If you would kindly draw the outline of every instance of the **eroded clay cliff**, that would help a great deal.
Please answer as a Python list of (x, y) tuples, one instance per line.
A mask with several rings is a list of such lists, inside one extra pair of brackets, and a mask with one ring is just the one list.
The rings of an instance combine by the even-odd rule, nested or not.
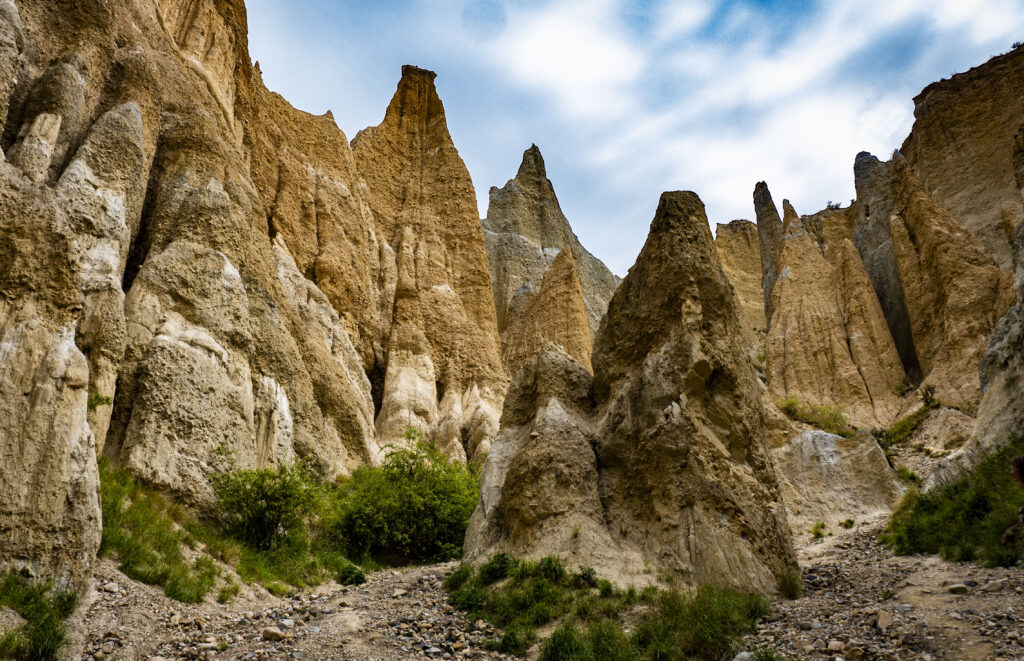
[(549, 343), (560, 345), (578, 362), (591, 371), (592, 343), (582, 289), (571, 250), (563, 249), (545, 273), (538, 294), (529, 293), (521, 304), (513, 310), (507, 327), (502, 335), (503, 360), (508, 372), (514, 375), (527, 360)]
[(724, 272), (735, 291), (742, 332), (749, 346), (755, 352), (760, 351), (763, 345), (766, 328), (765, 323), (765, 312), (762, 285), (762, 267), (757, 226), (749, 221), (743, 220), (734, 220), (727, 224), (717, 224), (715, 236), (715, 244)]
[(504, 332), (517, 308), (521, 306), (528, 292), (537, 293), (544, 274), (561, 251), (568, 248), (572, 254), (583, 291), (589, 327), (592, 334), (596, 332), (607, 305), (620, 280), (605, 265), (582, 246), (561, 210), (552, 183), (548, 180), (543, 156), (535, 144), (524, 152), (518, 174), (501, 188), (491, 187), (487, 217), (482, 221), (486, 240), (499, 330)]
[[(759, 386), (742, 337), (735, 296), (716, 254), (702, 203), (693, 192), (663, 193), (647, 242), (636, 263), (613, 297), (595, 343), (593, 385), (585, 369), (562, 352), (546, 351), (519, 374), (506, 404), (503, 428), (484, 469), (482, 496), (467, 537), (467, 555), (478, 558), (504, 548), (533, 557), (568, 549), (579, 561), (623, 582), (651, 582), (645, 565), (673, 574), (689, 585), (712, 582), (765, 591), (774, 591), (775, 577), (794, 562), (774, 469), (767, 448)], [(528, 467), (529, 479), (513, 479), (516, 466)], [(586, 540), (574, 541), (571, 525), (587, 531)]]

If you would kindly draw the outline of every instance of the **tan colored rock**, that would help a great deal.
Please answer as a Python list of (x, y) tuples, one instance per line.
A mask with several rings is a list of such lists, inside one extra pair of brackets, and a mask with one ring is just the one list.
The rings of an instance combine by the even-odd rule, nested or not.
[(739, 313), (742, 332), (752, 350), (757, 353), (763, 345), (766, 331), (759, 242), (757, 226), (749, 221), (743, 220), (735, 220), (727, 224), (718, 224), (716, 229), (715, 244), (724, 272), (734, 288), (739, 306)]
[(539, 293), (529, 296), (522, 310), (515, 311), (502, 337), (504, 363), (509, 374), (515, 374), (525, 361), (548, 343), (554, 343), (563, 347), (573, 358), (590, 371), (592, 346), (583, 293), (570, 249), (563, 249), (544, 275)]
[(915, 98), (915, 124), (900, 150), (929, 196), (958, 223), (969, 230), (989, 253), (999, 268), (1012, 268), (1012, 250), (1003, 228), (1002, 215), (1005, 204), (1012, 207), (1017, 218), (1021, 217), (1021, 199), (1014, 173), (1012, 143), (1024, 112), (1024, 50), (1017, 48), (969, 70), (928, 86)]
[(948, 213), (933, 202), (905, 159), (897, 153), (892, 162), (891, 182), (894, 206), (890, 229), (916, 351), (924, 380), (938, 388), (938, 396), (951, 404), (975, 411), (981, 398), (981, 390), (977, 375), (977, 366), (983, 355), (987, 341), (998, 320), (1010, 306), (1013, 296), (1009, 273), (1000, 270), (983, 246)]
[(521, 307), (528, 293), (537, 294), (544, 274), (549, 269), (556, 255), (567, 248), (571, 251), (582, 288), (591, 332), (596, 333), (609, 301), (620, 281), (605, 265), (582, 246), (561, 210), (552, 184), (547, 177), (543, 156), (535, 144), (524, 152), (518, 174), (501, 188), (491, 187), (487, 218), (482, 221), (486, 242), (499, 329), (503, 334), (515, 310)]
[[(721, 269), (701, 202), (694, 193), (663, 193), (645, 248), (613, 298), (595, 343), (593, 401), (586, 370), (566, 356), (560, 362), (547, 350), (521, 370), (504, 408), (502, 431), (484, 468), (481, 500), (467, 536), (467, 557), (479, 558), (506, 547), (533, 556), (570, 547), (575, 558), (622, 583), (652, 582), (651, 569), (672, 574), (689, 585), (711, 582), (773, 592), (775, 576), (795, 563), (772, 462), (767, 451), (758, 383), (741, 337), (734, 293)], [(573, 547), (571, 523), (587, 534), (585, 546)]]
[(774, 314), (766, 345), (766, 367), (769, 390), (774, 401), (787, 397), (795, 397), (808, 404), (836, 404), (843, 406), (854, 424), (865, 426), (887, 425), (899, 409), (897, 390), (905, 377), (900, 360), (878, 301), (853, 242), (853, 228), (849, 210), (829, 211), (800, 218), (791, 213), (786, 224), (778, 255), (779, 277), (772, 292)]
[[(408, 345), (410, 337), (422, 332), (427, 344), (417, 343), (418, 391), (422, 395), (424, 358), (429, 358), (439, 390), (437, 425), (420, 429), (446, 447), (460, 446), (468, 457), (486, 448), (497, 431), (499, 414), (507, 383), (500, 359), (498, 335), (485, 246), (471, 179), (448, 134), (443, 107), (434, 87), (435, 73), (407, 65), (382, 124), (362, 130), (352, 142), (356, 164), (369, 187), (367, 200), (375, 218), (377, 239), (394, 246), (398, 271), (392, 324), (403, 329), (397, 336), (392, 329), (386, 353)], [(385, 376), (381, 411), (376, 422), (380, 444), (401, 441), (401, 430), (410, 418), (428, 419), (418, 413), (388, 399), (405, 397), (388, 384)], [(392, 372), (389, 357), (386, 372)], [(447, 405), (443, 397), (452, 394)]]
[(818, 521), (832, 527), (848, 519), (856, 520), (890, 512), (902, 496), (903, 490), (897, 477), (878, 444), (868, 431), (861, 431), (848, 439), (818, 430), (804, 432), (785, 445), (773, 449), (772, 454), (788, 513), (790, 526), (796, 532), (808, 532)]
[(770, 328), (773, 314), (771, 294), (779, 274), (778, 261), (778, 253), (782, 240), (783, 224), (766, 183), (761, 181), (755, 186), (753, 197), (757, 225), (762, 277), (762, 287), (766, 320), (766, 328)]

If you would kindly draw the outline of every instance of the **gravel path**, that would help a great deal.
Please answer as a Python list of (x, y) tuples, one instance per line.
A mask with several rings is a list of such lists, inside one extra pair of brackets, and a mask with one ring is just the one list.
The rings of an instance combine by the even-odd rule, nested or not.
[[(196, 659), (382, 661), (426, 659), (510, 659), (482, 648), (482, 641), (495, 633), (486, 623), (468, 621), (446, 603), (441, 581), (453, 563), (373, 573), (365, 585), (351, 588), (329, 583), (294, 598), (276, 598), (259, 588), (246, 588), (229, 604), (184, 605), (166, 598), (159, 589), (126, 579), (109, 559), (99, 561), (93, 590), (71, 626), (76, 632), (74, 659)], [(797, 540), (806, 589), (802, 599), (778, 602), (761, 628), (744, 641), (749, 647), (769, 645), (796, 658), (840, 660), (991, 660), (1024, 661), (1024, 571), (951, 564), (934, 557), (895, 557), (875, 542), (882, 525), (876, 520), (820, 540)]]

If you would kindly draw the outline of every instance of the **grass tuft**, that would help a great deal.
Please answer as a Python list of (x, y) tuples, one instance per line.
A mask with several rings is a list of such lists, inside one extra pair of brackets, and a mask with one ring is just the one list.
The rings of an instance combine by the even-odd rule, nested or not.
[(24, 623), (0, 635), (0, 657), (28, 661), (46, 661), (57, 658), (69, 643), (65, 622), (77, 605), (78, 595), (72, 591), (54, 588), (50, 583), (34, 582), (17, 575), (9, 574), (0, 578), (0, 605), (13, 609), (24, 619)]
[(842, 406), (834, 404), (813, 404), (804, 402), (794, 396), (789, 396), (777, 402), (778, 408), (790, 418), (809, 424), (827, 432), (845, 437), (851, 437), (856, 431), (855, 427), (851, 426)]

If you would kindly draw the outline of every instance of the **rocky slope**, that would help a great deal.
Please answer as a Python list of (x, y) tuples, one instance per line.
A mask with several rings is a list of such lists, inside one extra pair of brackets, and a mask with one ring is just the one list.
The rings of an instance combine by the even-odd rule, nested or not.
[(531, 557), (556, 552), (571, 562), (591, 566), (620, 583), (652, 583), (655, 570), (670, 572), (689, 585), (712, 581), (765, 591), (775, 590), (775, 577), (794, 563), (772, 461), (768, 454), (758, 382), (740, 335), (736, 300), (714, 248), (702, 203), (693, 192), (663, 193), (645, 248), (612, 300), (595, 342), (594, 376), (553, 344), (517, 375), (505, 404), (501, 431), (483, 470), (481, 500), (471, 522), (466, 544), (467, 557), (479, 558), (502, 549)]
[(760, 249), (757, 226), (749, 221), (743, 220), (734, 220), (727, 224), (718, 224), (715, 233), (715, 247), (720, 259), (723, 271), (735, 290), (742, 333), (748, 344), (755, 352), (760, 350), (764, 341), (765, 329), (765, 311), (763, 297), (761, 270)]
[(535, 293), (539, 290), (543, 276), (559, 252), (568, 248), (572, 254), (583, 291), (588, 323), (591, 334), (596, 333), (609, 301), (620, 280), (581, 245), (560, 208), (553, 186), (547, 176), (543, 157), (535, 144), (524, 152), (518, 174), (501, 188), (491, 187), (487, 217), (482, 221), (486, 240), (499, 330), (504, 331), (516, 309), (522, 305), (527, 292)]

